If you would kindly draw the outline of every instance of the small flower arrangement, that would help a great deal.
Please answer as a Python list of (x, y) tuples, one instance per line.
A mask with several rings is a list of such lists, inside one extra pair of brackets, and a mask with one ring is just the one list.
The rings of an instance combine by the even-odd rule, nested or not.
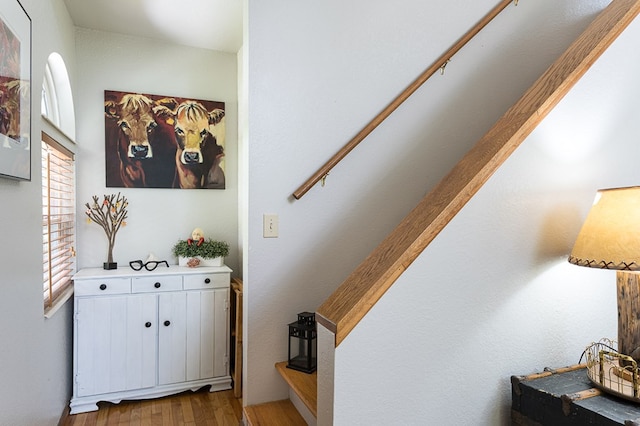
[(113, 269), (117, 268), (117, 264), (113, 262), (113, 249), (117, 232), (122, 226), (126, 226), (127, 211), (128, 203), (127, 199), (119, 193), (118, 194), (104, 195), (102, 202), (99, 203), (99, 196), (92, 196), (93, 203), (85, 203), (87, 209), (85, 212), (88, 223), (94, 222), (101, 226), (104, 230), (108, 240), (108, 257), (107, 262), (103, 264), (105, 269)]

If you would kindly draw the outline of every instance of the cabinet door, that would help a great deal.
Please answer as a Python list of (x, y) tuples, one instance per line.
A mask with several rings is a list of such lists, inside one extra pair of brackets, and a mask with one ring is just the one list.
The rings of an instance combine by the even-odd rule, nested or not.
[(198, 291), (191, 291), (187, 293), (187, 380), (195, 380), (228, 375), (228, 288), (212, 290)]
[(158, 344), (158, 381), (159, 385), (182, 382), (186, 380), (186, 315), (187, 310), (186, 299), (186, 294), (183, 292), (172, 292), (168, 293), (163, 293), (158, 295), (158, 317), (159, 321)]
[(77, 373), (76, 380), (78, 396), (92, 395), (155, 386), (156, 376), (156, 300), (154, 295), (121, 296), (76, 298), (77, 362)]

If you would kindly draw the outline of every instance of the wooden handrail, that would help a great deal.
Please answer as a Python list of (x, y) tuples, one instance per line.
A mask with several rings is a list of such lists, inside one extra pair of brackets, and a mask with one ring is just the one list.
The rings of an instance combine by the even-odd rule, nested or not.
[(614, 0), (595, 19), (564, 53), (494, 125), (436, 186), (353, 272), (341, 285), (316, 311), (316, 321), (335, 334), (337, 347), (387, 290), (463, 207), (497, 169), (569, 91), (599, 57), (640, 12), (640, 0)]
[(503, 10), (510, 4), (514, 2), (517, 4), (517, 0), (503, 0), (495, 7), (449, 49), (441, 56), (415, 80), (397, 97), (354, 137), (292, 194), (298, 200), (307, 193), (310, 189), (327, 175), (332, 168), (336, 165), (365, 138), (434, 74), (439, 70), (444, 71), (444, 68), (454, 55)]

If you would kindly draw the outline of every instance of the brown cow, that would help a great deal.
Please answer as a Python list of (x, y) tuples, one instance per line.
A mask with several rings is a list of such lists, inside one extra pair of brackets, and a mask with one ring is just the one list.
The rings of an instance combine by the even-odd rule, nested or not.
[[(0, 84), (0, 132), (12, 139), (10, 147), (14, 148), (29, 149), (29, 134), (24, 128), (24, 123), (29, 123), (29, 98), (30, 94), (27, 82), (16, 79), (10, 79)], [(8, 147), (6, 139), (4, 145)]]
[(138, 187), (171, 187), (175, 178), (175, 167), (173, 158), (176, 150), (173, 134), (173, 129), (165, 124), (157, 122), (153, 109), (157, 103), (142, 94), (125, 94), (120, 101), (105, 100), (107, 151), (107, 186)]
[(225, 113), (224, 109), (215, 109), (210, 112), (199, 102), (191, 101), (184, 101), (174, 111), (164, 106), (158, 106), (153, 109), (159, 115), (173, 120), (177, 149), (175, 159), (177, 175), (177, 183), (180, 188), (218, 188), (222, 189), (226, 186), (224, 172), (220, 166), (221, 159), (224, 155), (224, 148), (217, 143), (217, 138), (212, 134), (216, 125), (222, 125)]
[(10, 135), (10, 130), (12, 123), (12, 116), (13, 118), (12, 107), (9, 105), (10, 101), (10, 97), (6, 89), (3, 84), (0, 84), (0, 134), (8, 136)]
[(29, 106), (30, 98), (29, 83), (18, 79), (4, 78), (0, 83), (0, 173), (19, 178), (30, 178), (30, 138), (28, 128), (30, 110)]

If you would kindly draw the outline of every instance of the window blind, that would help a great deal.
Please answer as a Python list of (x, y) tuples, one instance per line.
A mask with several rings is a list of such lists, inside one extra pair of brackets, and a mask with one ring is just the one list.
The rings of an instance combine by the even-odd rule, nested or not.
[(71, 278), (76, 269), (75, 260), (75, 167), (73, 154), (45, 133), (42, 133), (42, 174), (43, 234), (43, 291), (45, 308), (51, 307), (57, 297), (72, 284)]

